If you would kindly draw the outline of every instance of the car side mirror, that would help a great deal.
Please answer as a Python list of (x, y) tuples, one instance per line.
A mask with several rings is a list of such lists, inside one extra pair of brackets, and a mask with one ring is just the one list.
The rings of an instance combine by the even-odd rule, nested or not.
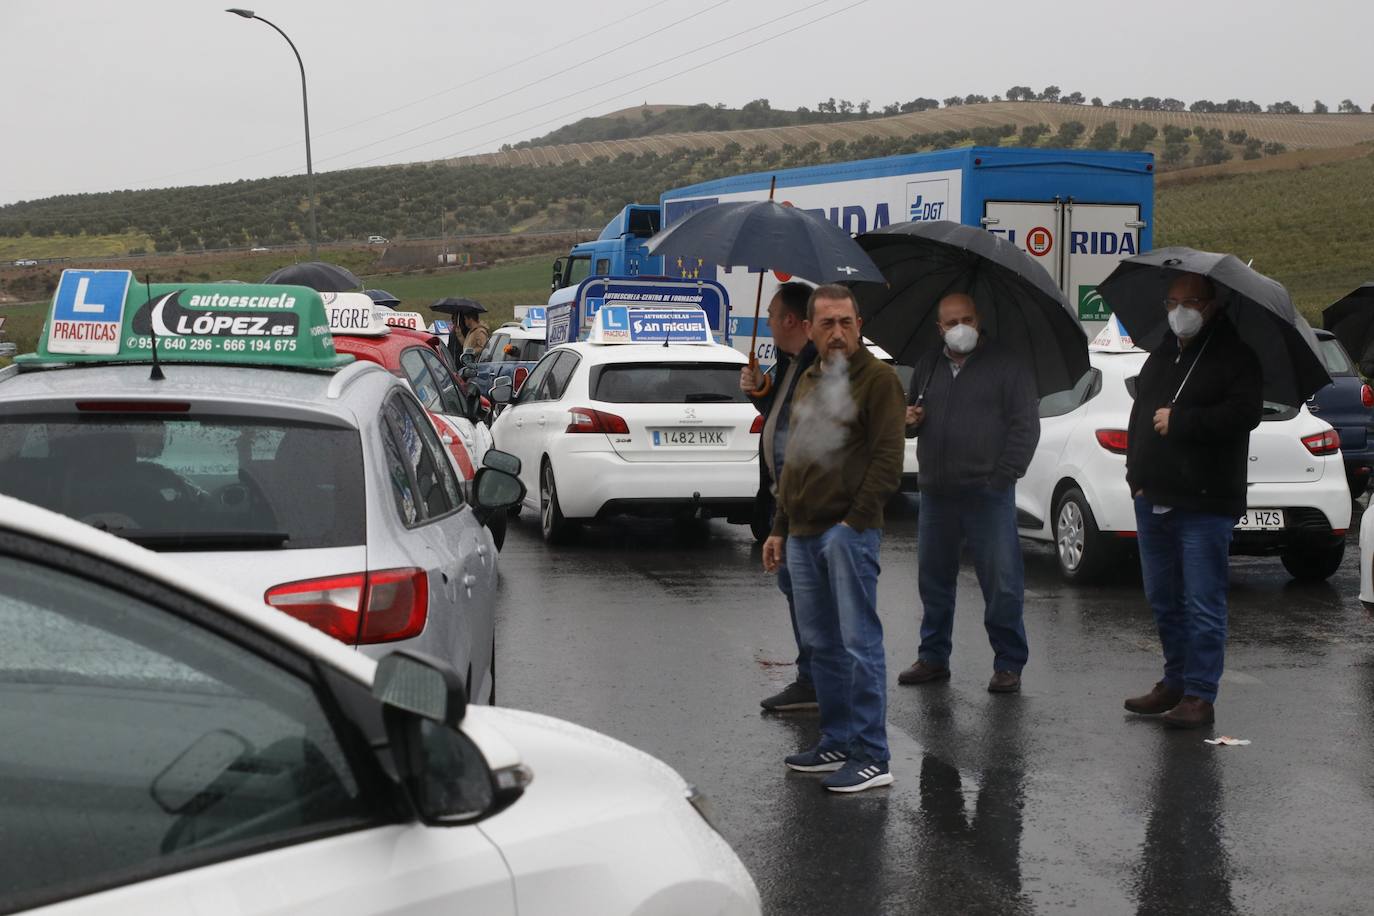
[(460, 377), (465, 381), (469, 381), (475, 379), (477, 376), (477, 371), (474, 365), (464, 365), (459, 372)]
[(480, 509), (488, 510), (505, 509), (522, 502), (526, 494), (526, 487), (515, 475), (495, 467), (485, 466), (478, 469), (474, 479), (474, 503)]
[(564, 260), (561, 258), (555, 260), (552, 270), (551, 288), (551, 292), (555, 292), (562, 287), (562, 279), (564, 271)]
[(391, 756), (398, 776), (420, 820), (431, 826), (470, 824), (499, 810), (497, 780), (477, 746), (457, 727), (466, 713), (467, 698), (463, 680), (451, 665), (410, 650), (400, 650), (383, 657), (378, 663), (371, 692), (381, 702)]
[(472, 348), (465, 348), (462, 352), (459, 361), (460, 367), (464, 367), (475, 366), (477, 361), (477, 352)]
[(490, 447), (484, 454), (481, 465), (518, 477), (522, 467), (520, 458), (510, 453)]
[(504, 405), (511, 403), (514, 399), (512, 380), (506, 375), (495, 380), (492, 385), (489, 393), (489, 397), (493, 402)]

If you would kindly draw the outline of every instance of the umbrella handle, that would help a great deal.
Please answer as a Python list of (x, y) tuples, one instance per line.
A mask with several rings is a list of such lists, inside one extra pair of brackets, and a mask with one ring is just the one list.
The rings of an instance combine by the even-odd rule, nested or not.
[[(759, 388), (750, 392), (749, 395), (754, 398), (761, 398), (766, 396), (772, 391), (773, 383), (772, 377), (765, 373), (762, 377), (763, 381)], [(752, 370), (757, 370), (758, 366), (758, 361), (757, 356), (751, 353), (748, 366)]]

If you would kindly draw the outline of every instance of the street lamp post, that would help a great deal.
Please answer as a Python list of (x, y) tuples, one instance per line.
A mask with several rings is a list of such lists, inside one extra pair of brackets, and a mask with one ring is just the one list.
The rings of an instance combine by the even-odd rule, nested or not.
[(307, 173), (307, 183), (310, 251), (313, 260), (318, 260), (318, 232), (316, 220), (316, 206), (311, 148), (306, 77), (302, 59), (294, 44), (286, 33), (273, 23), (247, 9), (232, 8), (225, 10), (246, 19), (256, 19), (271, 27), (286, 40), (296, 57), (301, 75), (304, 118)]

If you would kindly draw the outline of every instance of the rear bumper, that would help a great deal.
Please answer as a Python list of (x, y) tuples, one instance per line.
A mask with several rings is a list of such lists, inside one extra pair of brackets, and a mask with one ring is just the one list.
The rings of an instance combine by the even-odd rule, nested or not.
[(716, 516), (734, 515), (742, 521), (748, 520), (759, 485), (758, 461), (630, 462), (611, 452), (580, 452), (553, 457), (553, 469), (562, 512), (567, 518), (589, 519), (618, 514), (651, 515), (674, 514), (693, 507)]
[(1233, 536), (1230, 554), (1249, 556), (1268, 556), (1277, 555), (1293, 549), (1313, 549), (1333, 546), (1345, 538), (1345, 529), (1335, 529), (1321, 510), (1309, 507), (1286, 507), (1279, 506), (1266, 508), (1282, 508), (1285, 514), (1285, 528), (1273, 531), (1236, 531)]

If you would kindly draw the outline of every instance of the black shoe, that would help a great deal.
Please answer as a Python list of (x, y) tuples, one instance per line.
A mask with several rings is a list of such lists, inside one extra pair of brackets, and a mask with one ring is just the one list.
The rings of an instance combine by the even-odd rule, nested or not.
[(819, 708), (813, 684), (795, 681), (778, 693), (761, 701), (760, 705), (766, 711), (779, 712)]

